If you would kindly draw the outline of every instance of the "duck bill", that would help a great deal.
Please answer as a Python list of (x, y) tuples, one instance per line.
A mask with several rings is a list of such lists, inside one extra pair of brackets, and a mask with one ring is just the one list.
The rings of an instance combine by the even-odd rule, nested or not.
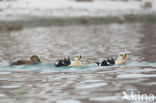
[(82, 56), (78, 56), (78, 60), (80, 61), (81, 57)]
[(126, 54), (123, 54), (123, 60), (127, 59), (126, 58)]

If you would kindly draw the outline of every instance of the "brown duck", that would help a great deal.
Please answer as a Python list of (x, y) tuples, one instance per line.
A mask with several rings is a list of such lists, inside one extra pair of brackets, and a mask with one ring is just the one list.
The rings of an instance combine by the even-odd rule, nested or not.
[(18, 65), (31, 64), (36, 64), (41, 63), (41, 62), (38, 56), (36, 55), (32, 55), (34, 56), (31, 56), (30, 60), (19, 60), (12, 63), (9, 65)]

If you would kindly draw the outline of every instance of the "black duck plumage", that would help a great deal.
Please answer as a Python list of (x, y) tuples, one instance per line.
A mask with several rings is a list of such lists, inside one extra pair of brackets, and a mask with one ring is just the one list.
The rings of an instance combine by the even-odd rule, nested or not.
[(56, 67), (67, 66), (69, 66), (71, 64), (71, 60), (68, 58), (64, 58), (63, 60), (59, 60), (58, 63), (55, 64)]
[(101, 66), (111, 66), (115, 64), (115, 59), (113, 58), (107, 58), (107, 60), (103, 60), (101, 63), (97, 62), (95, 63)]

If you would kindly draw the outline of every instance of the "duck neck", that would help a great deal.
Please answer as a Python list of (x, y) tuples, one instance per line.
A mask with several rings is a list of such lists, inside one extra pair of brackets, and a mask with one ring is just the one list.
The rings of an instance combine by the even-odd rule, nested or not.
[(74, 61), (76, 62), (80, 61), (76, 56)]

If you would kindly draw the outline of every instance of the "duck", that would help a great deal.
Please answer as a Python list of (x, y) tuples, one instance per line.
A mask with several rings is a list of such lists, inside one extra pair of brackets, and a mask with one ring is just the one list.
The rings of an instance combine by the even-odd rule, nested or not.
[(81, 59), (81, 55), (77, 56), (76, 56), (74, 61), (71, 61), (69, 57), (68, 58), (64, 57), (66, 58), (59, 60), (56, 64), (55, 62), (55, 67), (68, 66), (82, 66), (82, 64), (80, 60)]
[(32, 64), (37, 64), (41, 63), (41, 62), (38, 56), (36, 55), (32, 55), (29, 60), (19, 60), (14, 62), (9, 65), (11, 66), (15, 65), (19, 65)]
[(120, 53), (118, 57), (118, 59), (115, 59), (111, 57), (112, 58), (106, 58), (108, 59), (104, 60), (100, 63), (101, 62), (96, 62), (97, 65), (102, 66), (109, 66), (122, 64), (126, 63), (126, 53)]

